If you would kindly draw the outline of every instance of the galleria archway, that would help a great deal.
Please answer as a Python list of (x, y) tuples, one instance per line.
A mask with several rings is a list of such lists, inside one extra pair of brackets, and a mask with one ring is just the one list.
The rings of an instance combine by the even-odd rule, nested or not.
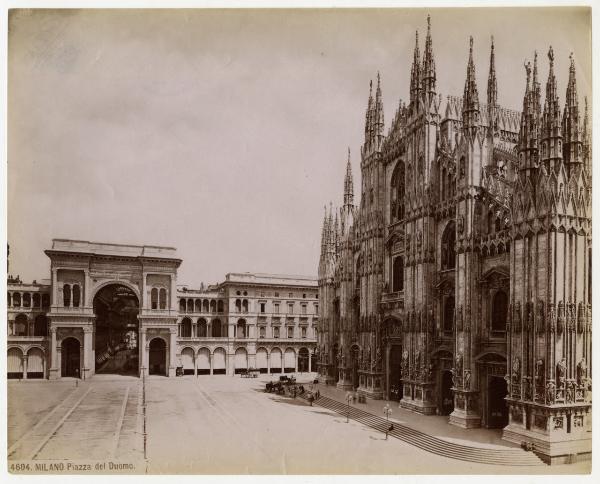
[(138, 375), (139, 363), (138, 336), (138, 324), (139, 302), (137, 296), (129, 287), (121, 284), (110, 284), (99, 290), (94, 298), (93, 307), (96, 318), (95, 327), (95, 373), (104, 373)]

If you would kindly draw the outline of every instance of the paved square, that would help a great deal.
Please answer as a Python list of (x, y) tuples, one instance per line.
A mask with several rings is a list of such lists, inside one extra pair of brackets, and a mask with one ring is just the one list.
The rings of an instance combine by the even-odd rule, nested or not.
[(379, 432), (319, 406), (309, 406), (305, 401), (263, 392), (265, 382), (271, 379), (266, 376), (256, 379), (221, 376), (171, 378), (151, 377), (146, 379), (146, 409), (147, 461), (144, 460), (143, 382), (137, 378), (117, 377), (96, 377), (75, 387), (75, 382), (9, 382), (8, 387), (9, 411), (9, 459), (73, 459), (135, 461), (137, 472), (162, 473), (246, 474), (337, 474), (482, 473), (486, 474), (533, 473), (555, 474), (588, 472), (591, 466), (585, 462), (567, 466), (517, 467), (477, 464), (441, 457), (422, 450), (394, 438), (387, 439)]

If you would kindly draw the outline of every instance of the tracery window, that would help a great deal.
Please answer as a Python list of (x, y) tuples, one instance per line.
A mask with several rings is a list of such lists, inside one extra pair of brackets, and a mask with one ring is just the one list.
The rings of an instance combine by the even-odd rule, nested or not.
[(455, 305), (454, 294), (450, 294), (449, 296), (446, 296), (444, 303), (444, 307), (443, 332), (452, 332), (454, 327), (454, 319)]
[(455, 269), (456, 259), (455, 248), (456, 232), (454, 220), (447, 224), (442, 237), (441, 248), (441, 270)]
[(403, 161), (399, 161), (392, 175), (390, 191), (391, 209), (391, 213), (390, 217), (392, 222), (404, 219), (405, 209), (405, 203), (404, 166)]
[(508, 297), (504, 291), (500, 290), (495, 293), (493, 297), (492, 304), (492, 332), (506, 332), (506, 325), (508, 302)]
[(399, 256), (394, 259), (393, 266), (392, 292), (397, 292), (403, 290), (404, 276), (404, 268), (403, 257)]

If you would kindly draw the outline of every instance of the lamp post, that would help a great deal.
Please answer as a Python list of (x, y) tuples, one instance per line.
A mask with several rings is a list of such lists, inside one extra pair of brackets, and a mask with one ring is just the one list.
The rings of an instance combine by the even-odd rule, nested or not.
[(349, 391), (346, 396), (347, 406), (347, 418), (346, 423), (350, 422), (349, 421), (349, 413), (350, 403), (353, 397), (351, 393)]

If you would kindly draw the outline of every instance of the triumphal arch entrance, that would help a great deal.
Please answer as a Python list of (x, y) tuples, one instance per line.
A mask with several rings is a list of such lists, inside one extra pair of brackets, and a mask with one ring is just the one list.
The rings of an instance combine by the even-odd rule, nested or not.
[[(173, 247), (109, 244), (63, 239), (53, 239), (52, 248), (45, 251), (51, 261), (52, 287), (50, 317), (51, 347), (50, 378), (74, 377), (87, 378), (96, 373), (132, 375), (155, 374), (174, 377), (176, 364), (177, 306), (176, 294), (177, 270), (181, 263)], [(152, 293), (161, 294), (157, 301), (150, 302)]]

